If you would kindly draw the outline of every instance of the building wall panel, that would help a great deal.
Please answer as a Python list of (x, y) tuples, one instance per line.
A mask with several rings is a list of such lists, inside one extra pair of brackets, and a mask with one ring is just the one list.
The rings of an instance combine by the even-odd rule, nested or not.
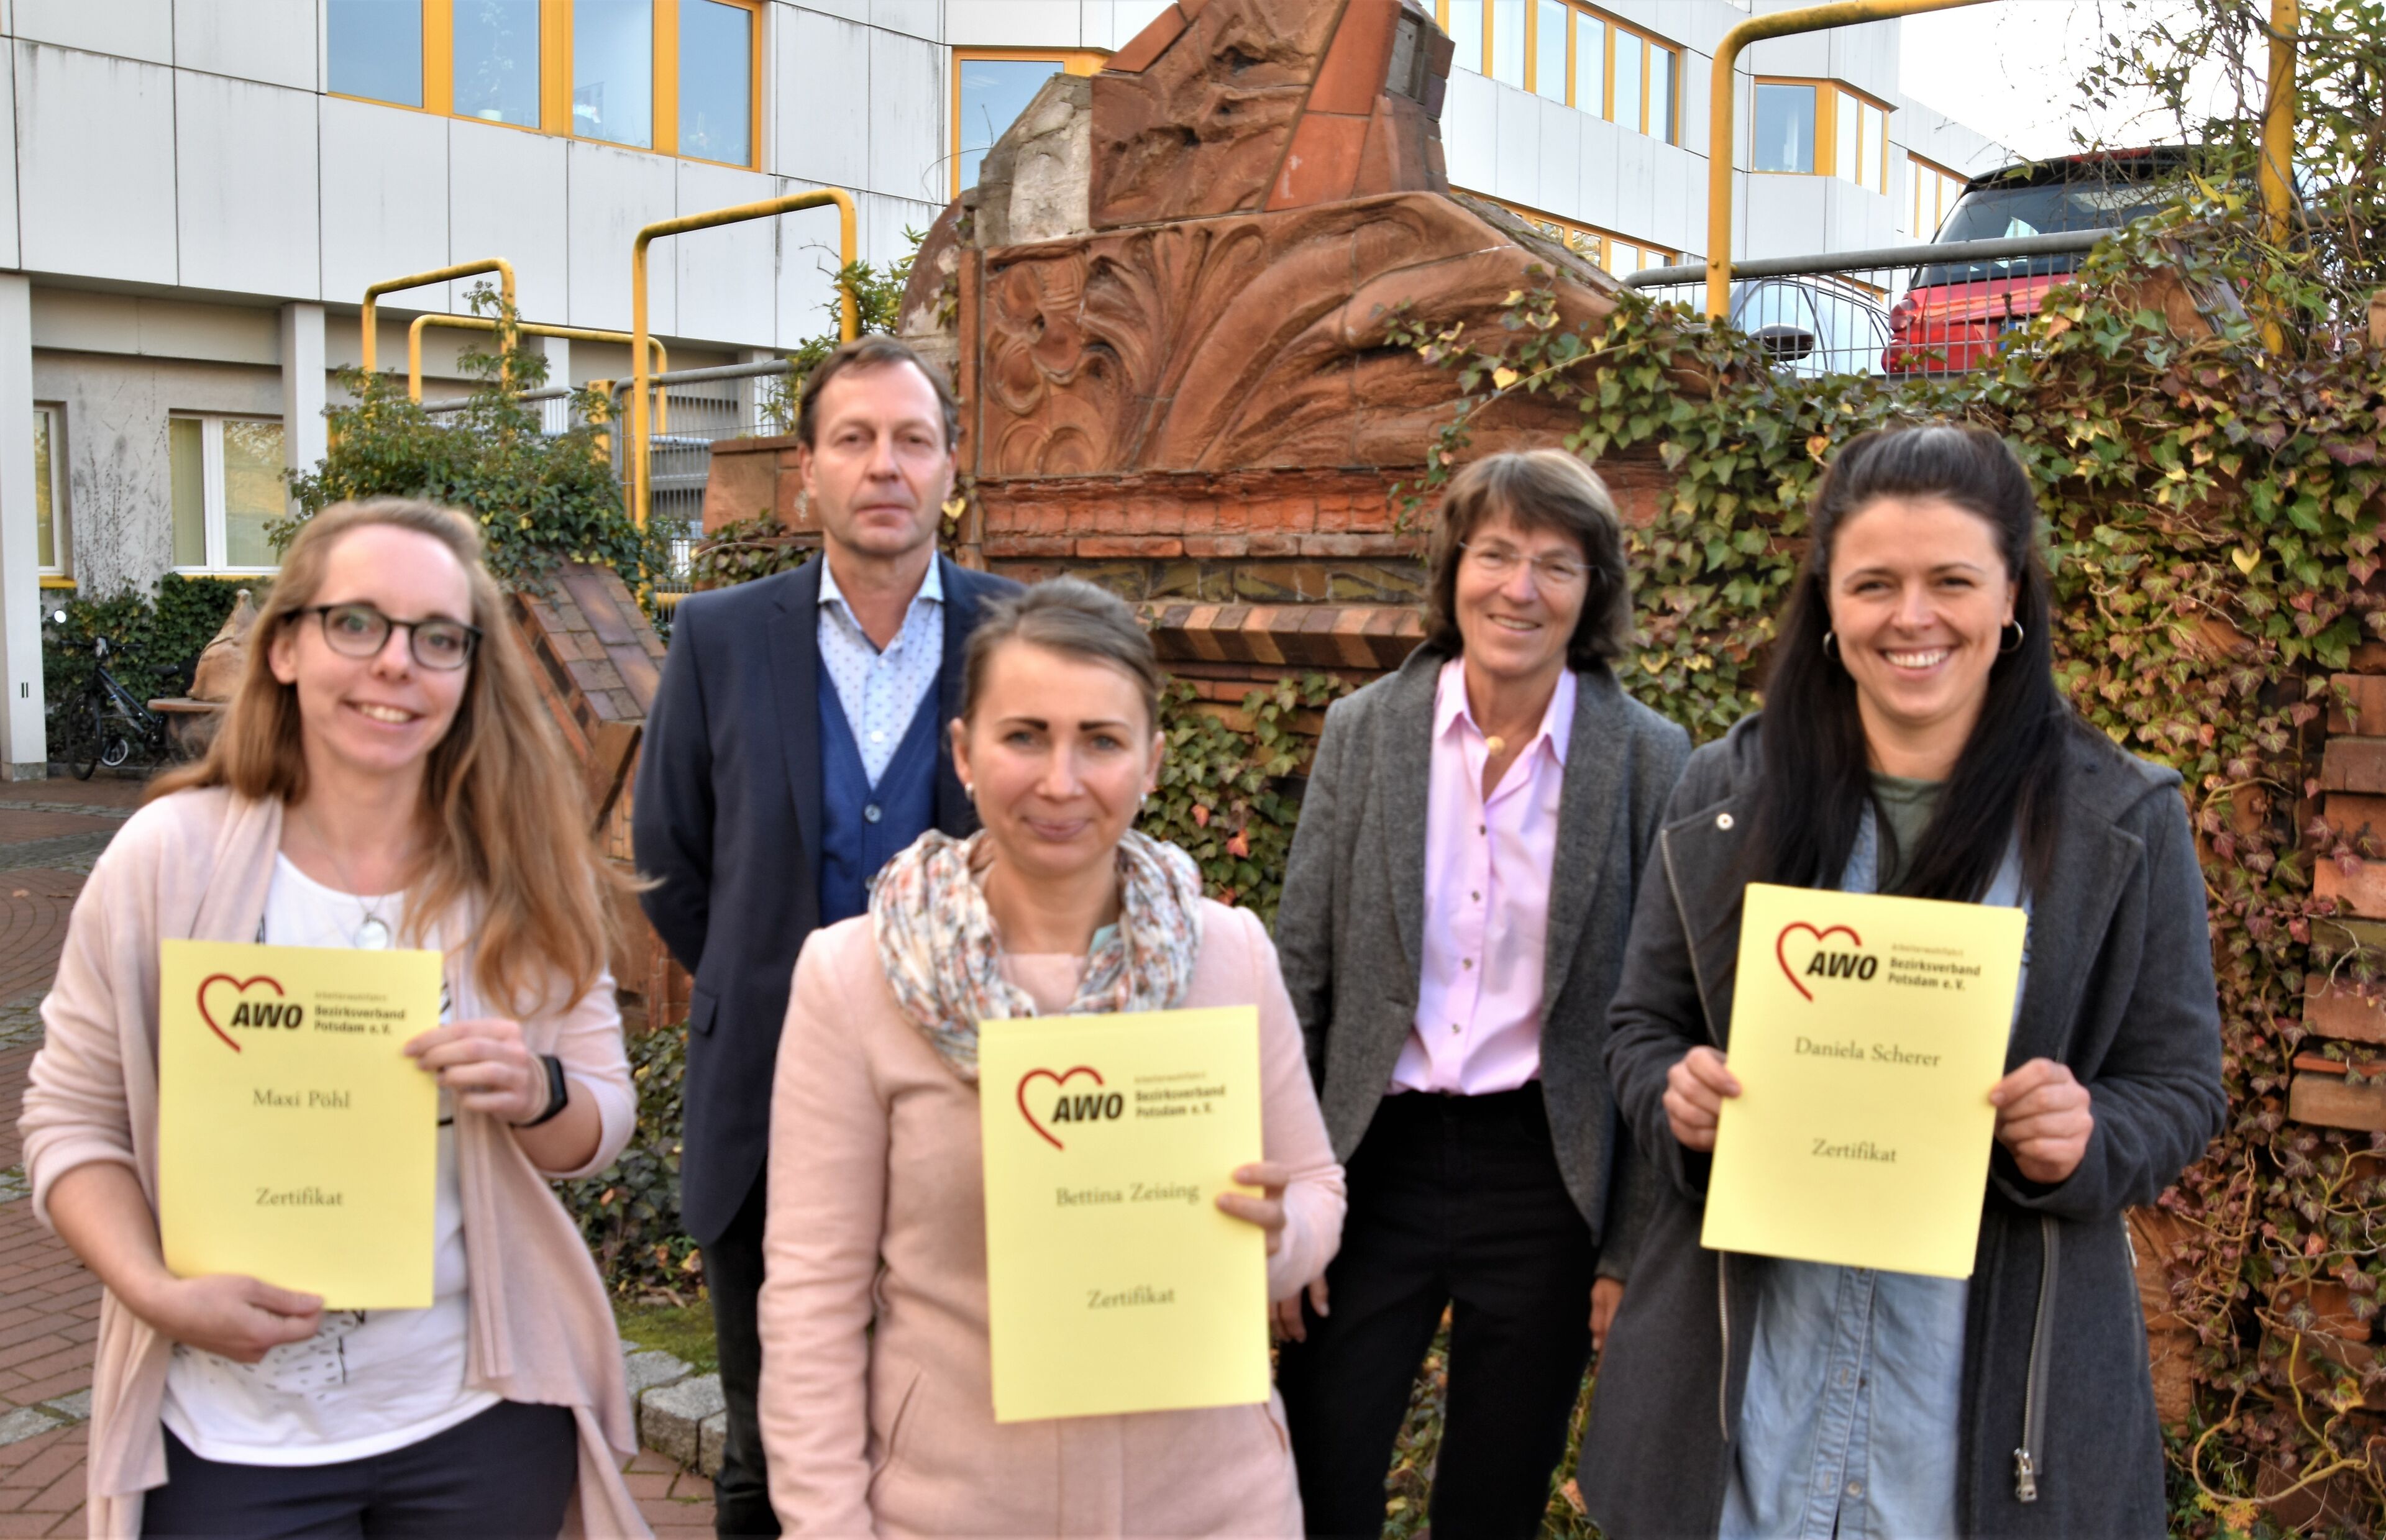
[(773, 169), (780, 174), (848, 188), (862, 185), (868, 177), (871, 64), (871, 34), (867, 27), (811, 10), (790, 7), (776, 33), (778, 91), (783, 106)]
[[(356, 305), (371, 283), (449, 263), (447, 119), (334, 97), (319, 98), (321, 193), (322, 296), (328, 303)], [(444, 285), (408, 293), (394, 301), (412, 309), (448, 307)]]
[[(675, 273), (679, 301), (672, 334), (724, 341), (771, 335), (773, 330), (778, 224), (789, 215), (667, 237), (665, 257)], [(684, 216), (778, 196), (779, 180), (762, 174), (694, 163), (678, 166), (678, 213)]]
[[(835, 322), (827, 308), (835, 294), (834, 277), (838, 265), (838, 219), (835, 208), (819, 208), (785, 216), (777, 221), (774, 286), (775, 299), (775, 347), (791, 348), (814, 336), (835, 335)], [(822, 184), (791, 180), (781, 183), (785, 194), (811, 190)], [(857, 219), (858, 238), (867, 243), (866, 225)]]
[(1497, 97), (1502, 88), (1473, 70), (1452, 70), (1440, 124), (1448, 173), (1454, 185), (1479, 191), (1490, 191), (1498, 179), (1497, 162), (1498, 127)]
[[(667, 157), (576, 141), (568, 145), (571, 325), (628, 331), (632, 320), (631, 266), (634, 236), (644, 225), (673, 217), (679, 211), (674, 161)], [(655, 332), (671, 335), (675, 330), (676, 269), (669, 252), (650, 257), (650, 325)]]
[(870, 0), (868, 20), (873, 28), (931, 42), (941, 42), (943, 33), (940, 0)]
[(946, 50), (934, 44), (884, 31), (870, 33), (870, 89), (868, 189), (902, 199), (925, 200), (950, 187), (946, 162)]
[(174, 85), (175, 157), (182, 284), (195, 288), (302, 300), (320, 297), (317, 99), (310, 94), (220, 75), (181, 69)]
[(107, 56), (19, 42), (14, 47), (23, 265), (31, 270), (170, 284), (177, 282), (173, 83), (170, 69)]
[(173, 0), (15, 0), (13, 18), (15, 35), (22, 39), (159, 64), (171, 64), (174, 45)]
[(1584, 114), (1565, 104), (1534, 96), (1538, 121), (1537, 138), (1538, 144), (1537, 190), (1529, 201), (1537, 207), (1569, 217), (1580, 217), (1579, 193)]
[[(450, 124), (448, 137), (448, 252), (445, 261), (458, 263), (491, 257), (505, 257), (516, 269), (519, 309), (522, 319), (560, 324), (569, 313), (571, 249), (567, 200), (567, 140), (460, 119)], [(466, 308), (474, 279), (451, 285), (456, 308)]]
[(0, 267), (15, 268), (23, 265), (19, 244), (18, 170), (19, 135), (14, 105), (15, 78), (13, 69), (0, 68)]
[(946, 41), (956, 45), (1077, 47), (1083, 44), (1082, 7), (1077, 0), (971, 0), (966, 4), (952, 6), (946, 19)]
[(318, 0), (175, 0), (173, 6), (173, 62), (180, 67), (312, 92), (318, 84)]

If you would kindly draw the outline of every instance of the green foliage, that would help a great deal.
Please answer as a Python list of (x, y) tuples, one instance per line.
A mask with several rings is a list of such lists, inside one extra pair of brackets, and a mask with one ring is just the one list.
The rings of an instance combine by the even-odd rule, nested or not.
[(601, 1173), (563, 1183), (560, 1193), (614, 1294), (625, 1301), (678, 1300), (697, 1291), (701, 1283), (701, 1255), (681, 1228), (677, 1202), (684, 1115), (686, 1026), (684, 1022), (632, 1033), (627, 1046), (638, 1098), (635, 1132), (617, 1160)]
[(2304, 274), (2248, 236), (2245, 200), (2231, 192), (2173, 211), (2108, 242), (1986, 369), (1937, 379), (1798, 378), (1775, 372), (1746, 336), (1627, 294), (1611, 322), (1576, 333), (1561, 326), (1547, 291), (1518, 294), (1492, 346), (1465, 348), (1455, 332), (1408, 319), (1397, 338), (1450, 369), (1464, 400), (1431, 452), (1419, 503), (1447, 479), (1476, 412), (1505, 392), (1542, 393), (1579, 408), (1573, 446), (1589, 457), (1654, 456), (1677, 478), (1669, 504), (1630, 539), (1641, 634), (1617, 672), (1634, 695), (1707, 739), (1759, 703), (1763, 661), (1804, 545), (1807, 503), (1834, 448), (1861, 431), (1912, 419), (1975, 421), (2003, 433), (2033, 476), (2048, 522), (2058, 677), (2079, 712), (2121, 745), (2181, 770), (2203, 850), (2219, 980), (2230, 1126), (2159, 1206), (2177, 1232), (2172, 1310), (2196, 1332), (2197, 1434), (2172, 1448), (2179, 1534), (2279, 1534), (2284, 1526), (2255, 1496), (2257, 1471), (2319, 1486), (2357, 1508), (2366, 1533), (2386, 1524), (2386, 1436), (2362, 1400), (2386, 1390), (2386, 1370), (2366, 1347), (2331, 1351), (2306, 1302), (2313, 1285), (2341, 1287), (2356, 1320), (2376, 1319), (2386, 1258), (2377, 1240), (2386, 1138), (2288, 1124), (2283, 1111), (2308, 974), (2331, 966), (2352, 983), (2381, 977), (2375, 958), (2314, 946), (2334, 906), (2313, 895), (2313, 867), (2378, 853), (2367, 834), (2309, 818), (2330, 674), (2386, 632), (2380, 427), (2386, 422), (2386, 369), (2367, 348), (2282, 357), (2263, 351), (2256, 317), (2313, 298)]
[(1221, 901), (1251, 908), (1272, 925), (1300, 803), (1287, 781), (1305, 762), (1309, 742), (1295, 731), (1296, 713), (1319, 711), (1349, 688), (1327, 676), (1312, 674), (1248, 693), (1238, 710), (1248, 728), (1232, 725), (1187, 682), (1172, 682), (1162, 698), (1161, 726), (1169, 745), (1156, 793), (1137, 822), (1142, 833), (1183, 846), (1199, 862), (1208, 892)]
[[(111, 595), (88, 597), (57, 590), (43, 591), (43, 660), (47, 729), (54, 754), (71, 738), (64, 714), (77, 707), (93, 675), (94, 641), (105, 637), (108, 645), (107, 668), (132, 694), (144, 700), (184, 694), (192, 667), (234, 607), (240, 587), (248, 586), (259, 605), (271, 580), (266, 577), (231, 581), (189, 578), (169, 572), (148, 592), (127, 589)], [(48, 618), (62, 609), (67, 617), (62, 624)]]
[(698, 543), (691, 561), (691, 581), (698, 590), (729, 586), (801, 567), (813, 549), (797, 544), (774, 516), (767, 513), (722, 526)]
[[(611, 565), (634, 593), (662, 556), (630, 520), (600, 435), (610, 403), (598, 392), (583, 390), (571, 401), (580, 426), (555, 436), (541, 433), (539, 406), (521, 398), (545, 382), (547, 361), (534, 353), (464, 353), (461, 367), (475, 382), (463, 409), (433, 417), (408, 399), (400, 375), (345, 369), (338, 378), (356, 399), (329, 412), (332, 450), (312, 472), (295, 472), (289, 481), (301, 512), (270, 528), (278, 549), (284, 549), (308, 518), (336, 502), (383, 495), (423, 498), (472, 512), (480, 520), (491, 570), (504, 582), (519, 582), (564, 560)], [(512, 315), (483, 287), (473, 295), (475, 313), (487, 310), (510, 326)]]
[[(879, 268), (860, 260), (839, 270), (836, 281), (838, 291), (850, 291), (856, 298), (859, 335), (894, 334), (899, 326), (900, 304), (923, 232), (908, 229), (904, 233), (911, 253)], [(834, 294), (823, 308), (831, 322), (828, 330), (803, 342), (787, 355), (792, 367), (788, 374), (772, 378), (760, 403), (761, 414), (778, 434), (794, 432), (803, 383), (810, 372), (841, 344), (842, 300)]]

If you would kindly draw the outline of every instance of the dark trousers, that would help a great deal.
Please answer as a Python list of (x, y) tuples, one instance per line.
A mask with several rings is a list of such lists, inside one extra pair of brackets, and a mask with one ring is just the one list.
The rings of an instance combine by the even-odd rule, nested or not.
[(716, 1535), (722, 1537), (778, 1536), (783, 1531), (770, 1500), (764, 1452), (759, 1427), (757, 1398), (762, 1359), (756, 1309), (764, 1274), (763, 1235), (767, 1210), (767, 1180), (759, 1174), (745, 1202), (723, 1235), (702, 1249), (705, 1282), (712, 1303), (719, 1370), (727, 1421), (721, 1470), (714, 1479)]
[(1375, 1537), (1385, 1526), (1388, 1467), (1421, 1363), (1447, 1307), (1451, 1318), (1444, 1426), (1431, 1487), (1430, 1523), (1436, 1540), (1531, 1536), (1537, 1533), (1589, 1358), (1589, 1318), (1597, 1247), (1557, 1169), (1540, 1087), (1535, 1083), (1513, 1092), (1471, 1097), (1413, 1094), (1385, 1096), (1347, 1171), (1349, 1207), (1340, 1250), (1328, 1270), (1328, 1316), (1307, 1312), (1307, 1342), (1285, 1345), (1278, 1372), (1310, 1534)]
[(144, 1537), (220, 1536), (264, 1540), (444, 1540), (465, 1534), (496, 1540), (551, 1540), (559, 1532), (577, 1482), (578, 1432), (571, 1409), (504, 1402), (445, 1432), (408, 1446), (359, 1459), (316, 1466), (256, 1466), (212, 1461), (196, 1455), (167, 1430), (168, 1483), (145, 1495), (143, 1528)]

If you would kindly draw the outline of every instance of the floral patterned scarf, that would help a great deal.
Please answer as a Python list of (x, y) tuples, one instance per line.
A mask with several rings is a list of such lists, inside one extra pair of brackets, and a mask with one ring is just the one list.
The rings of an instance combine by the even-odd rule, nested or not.
[[(899, 1004), (951, 1070), (965, 1082), (976, 1082), (978, 1021), (1038, 1015), (1034, 1000), (1001, 973), (1002, 947), (973, 867), (983, 833), (961, 840), (932, 829), (885, 866), (873, 886), (869, 911), (881, 964)], [(1180, 848), (1129, 830), (1115, 855), (1124, 892), (1120, 922), (1098, 933), (1084, 978), (1064, 1015), (1174, 1009), (1186, 995), (1200, 944), (1200, 880), (1194, 860)]]

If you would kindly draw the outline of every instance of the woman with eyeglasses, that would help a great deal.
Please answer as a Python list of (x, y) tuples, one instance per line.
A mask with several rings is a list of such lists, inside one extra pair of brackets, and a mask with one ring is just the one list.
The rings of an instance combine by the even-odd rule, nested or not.
[(1446, 1308), (1450, 1323), (1447, 1413), (1431, 1496), (1431, 1527), (1440, 1540), (1536, 1533), (1588, 1360), (1615, 1308), (1627, 1266), (1630, 1155), (1601, 1067), (1606, 1016), (1637, 889), (1662, 812), (1689, 750), (1685, 732), (1624, 695), (1609, 668), (1632, 634), (1633, 607), (1619, 522), (1605, 485), (1574, 456), (1551, 450), (1492, 456), (1463, 470), (1450, 486), (1433, 535), (1427, 641), (1400, 669), (1329, 709), (1290, 856), (1275, 937), (1337, 1155), (1349, 1165), (1342, 1250), (1305, 1295), (1280, 1305), (1281, 1377), (1309, 1534), (1375, 1535), (1386, 1522), (1386, 1475), (1413, 1382)]
[[(378, 500), (325, 509), (295, 540), (250, 637), (245, 674), (206, 759), (161, 778), (96, 864), (73, 912), (19, 1123), (35, 1209), (104, 1282), (87, 1472), (94, 1535), (559, 1534), (647, 1534), (617, 1468), (637, 1447), (613, 1319), (591, 1256), (548, 1183), (602, 1170), (625, 1144), (636, 1110), (608, 964), (612, 881), (591, 839), (589, 812), (466, 516), (421, 502)], [(433, 1305), (414, 1310), (325, 1311), (321, 1299), (243, 1275), (174, 1276), (164, 1264), (157, 1218), (158, 943), (168, 936), (319, 947), (431, 947), (446, 952), (442, 1023), (404, 1048), (439, 1085)]]

